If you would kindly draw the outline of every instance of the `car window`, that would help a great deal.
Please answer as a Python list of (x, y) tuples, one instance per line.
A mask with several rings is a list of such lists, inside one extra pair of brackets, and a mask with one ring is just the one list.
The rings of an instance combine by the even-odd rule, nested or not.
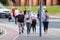
[(4, 6), (0, 4), (0, 9), (5, 9), (5, 7)]

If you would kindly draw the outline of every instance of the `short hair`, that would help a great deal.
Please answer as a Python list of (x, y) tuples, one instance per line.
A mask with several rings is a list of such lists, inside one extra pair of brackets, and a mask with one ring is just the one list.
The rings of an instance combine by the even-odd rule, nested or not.
[(45, 13), (48, 12), (46, 9)]
[(19, 12), (22, 13), (22, 11)]

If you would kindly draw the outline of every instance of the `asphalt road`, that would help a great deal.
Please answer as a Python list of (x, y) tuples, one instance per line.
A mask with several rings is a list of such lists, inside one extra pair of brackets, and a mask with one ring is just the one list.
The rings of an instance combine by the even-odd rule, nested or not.
[[(37, 29), (38, 29), (36, 33), (36, 34), (33, 33), (32, 35), (32, 31), (30, 35), (31, 36), (26, 36), (27, 34), (26, 35), (26, 30), (25, 30), (23, 35), (19, 35), (16, 39), (17, 40), (41, 40), (39, 39), (44, 40), (60, 40), (60, 34), (59, 36), (60, 33), (59, 28), (60, 30), (60, 18), (50, 18), (49, 21), (49, 28), (56, 28), (56, 29), (57, 30), (59, 31), (54, 31), (56, 30), (54, 29), (52, 30), (49, 29), (49, 33), (48, 34), (50, 35), (41, 37), (37, 36), (40, 34), (37, 33), (39, 33), (39, 29), (38, 25), (39, 27), (39, 22), (37, 22)], [(18, 31), (17, 29), (19, 28), (15, 26), (17, 25), (13, 22), (9, 22), (8, 19), (1, 19), (0, 17), (0, 24), (1, 22), (4, 26), (6, 24), (8, 26)], [(35, 36), (33, 35), (37, 35)], [(51, 33), (52, 33), (52, 34), (51, 35)], [(56, 36), (56, 34), (57, 34), (57, 35)], [(24, 35), (25, 35), (25, 36), (24, 37)]]
[[(60, 18), (50, 18), (49, 21), (49, 28), (60, 28)], [(14, 22), (9, 22), (8, 19), (4, 19), (0, 18), (0, 23), (4, 23), (8, 25), (8, 24), (12, 24), (10, 25), (14, 24), (15, 26)], [(37, 22), (37, 26), (39, 26), (39, 22)]]

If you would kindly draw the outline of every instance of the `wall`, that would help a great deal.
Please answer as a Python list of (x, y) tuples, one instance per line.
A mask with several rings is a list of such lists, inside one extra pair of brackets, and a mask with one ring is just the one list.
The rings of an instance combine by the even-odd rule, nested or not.
[[(45, 0), (47, 1), (42, 0), (42, 2), (43, 6), (45, 2), (47, 6), (48, 5), (57, 5), (58, 3), (59, 1), (60, 3), (60, 1), (56, 0)], [(21, 2), (21, 6), (22, 4), (24, 6), (25, 4), (25, 6), (28, 5), (29, 5), (29, 0), (21, 0), (20, 4)], [(32, 0), (32, 4), (33, 6), (37, 6), (39, 4), (39, 0)], [(18, 4), (19, 6), (19, 0), (15, 0), (17, 6)], [(12, 6), (12, 2), (8, 0), (10, 6), (11, 4)]]

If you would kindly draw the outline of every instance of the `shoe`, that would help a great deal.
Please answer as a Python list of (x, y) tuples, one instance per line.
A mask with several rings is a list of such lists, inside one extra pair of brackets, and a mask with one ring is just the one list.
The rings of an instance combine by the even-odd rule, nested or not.
[(48, 30), (46, 30), (46, 33), (48, 33)]
[(21, 32), (18, 33), (21, 34)]
[(23, 34), (23, 29), (22, 32)]
[(44, 31), (44, 34), (47, 34), (48, 32), (48, 30)]

